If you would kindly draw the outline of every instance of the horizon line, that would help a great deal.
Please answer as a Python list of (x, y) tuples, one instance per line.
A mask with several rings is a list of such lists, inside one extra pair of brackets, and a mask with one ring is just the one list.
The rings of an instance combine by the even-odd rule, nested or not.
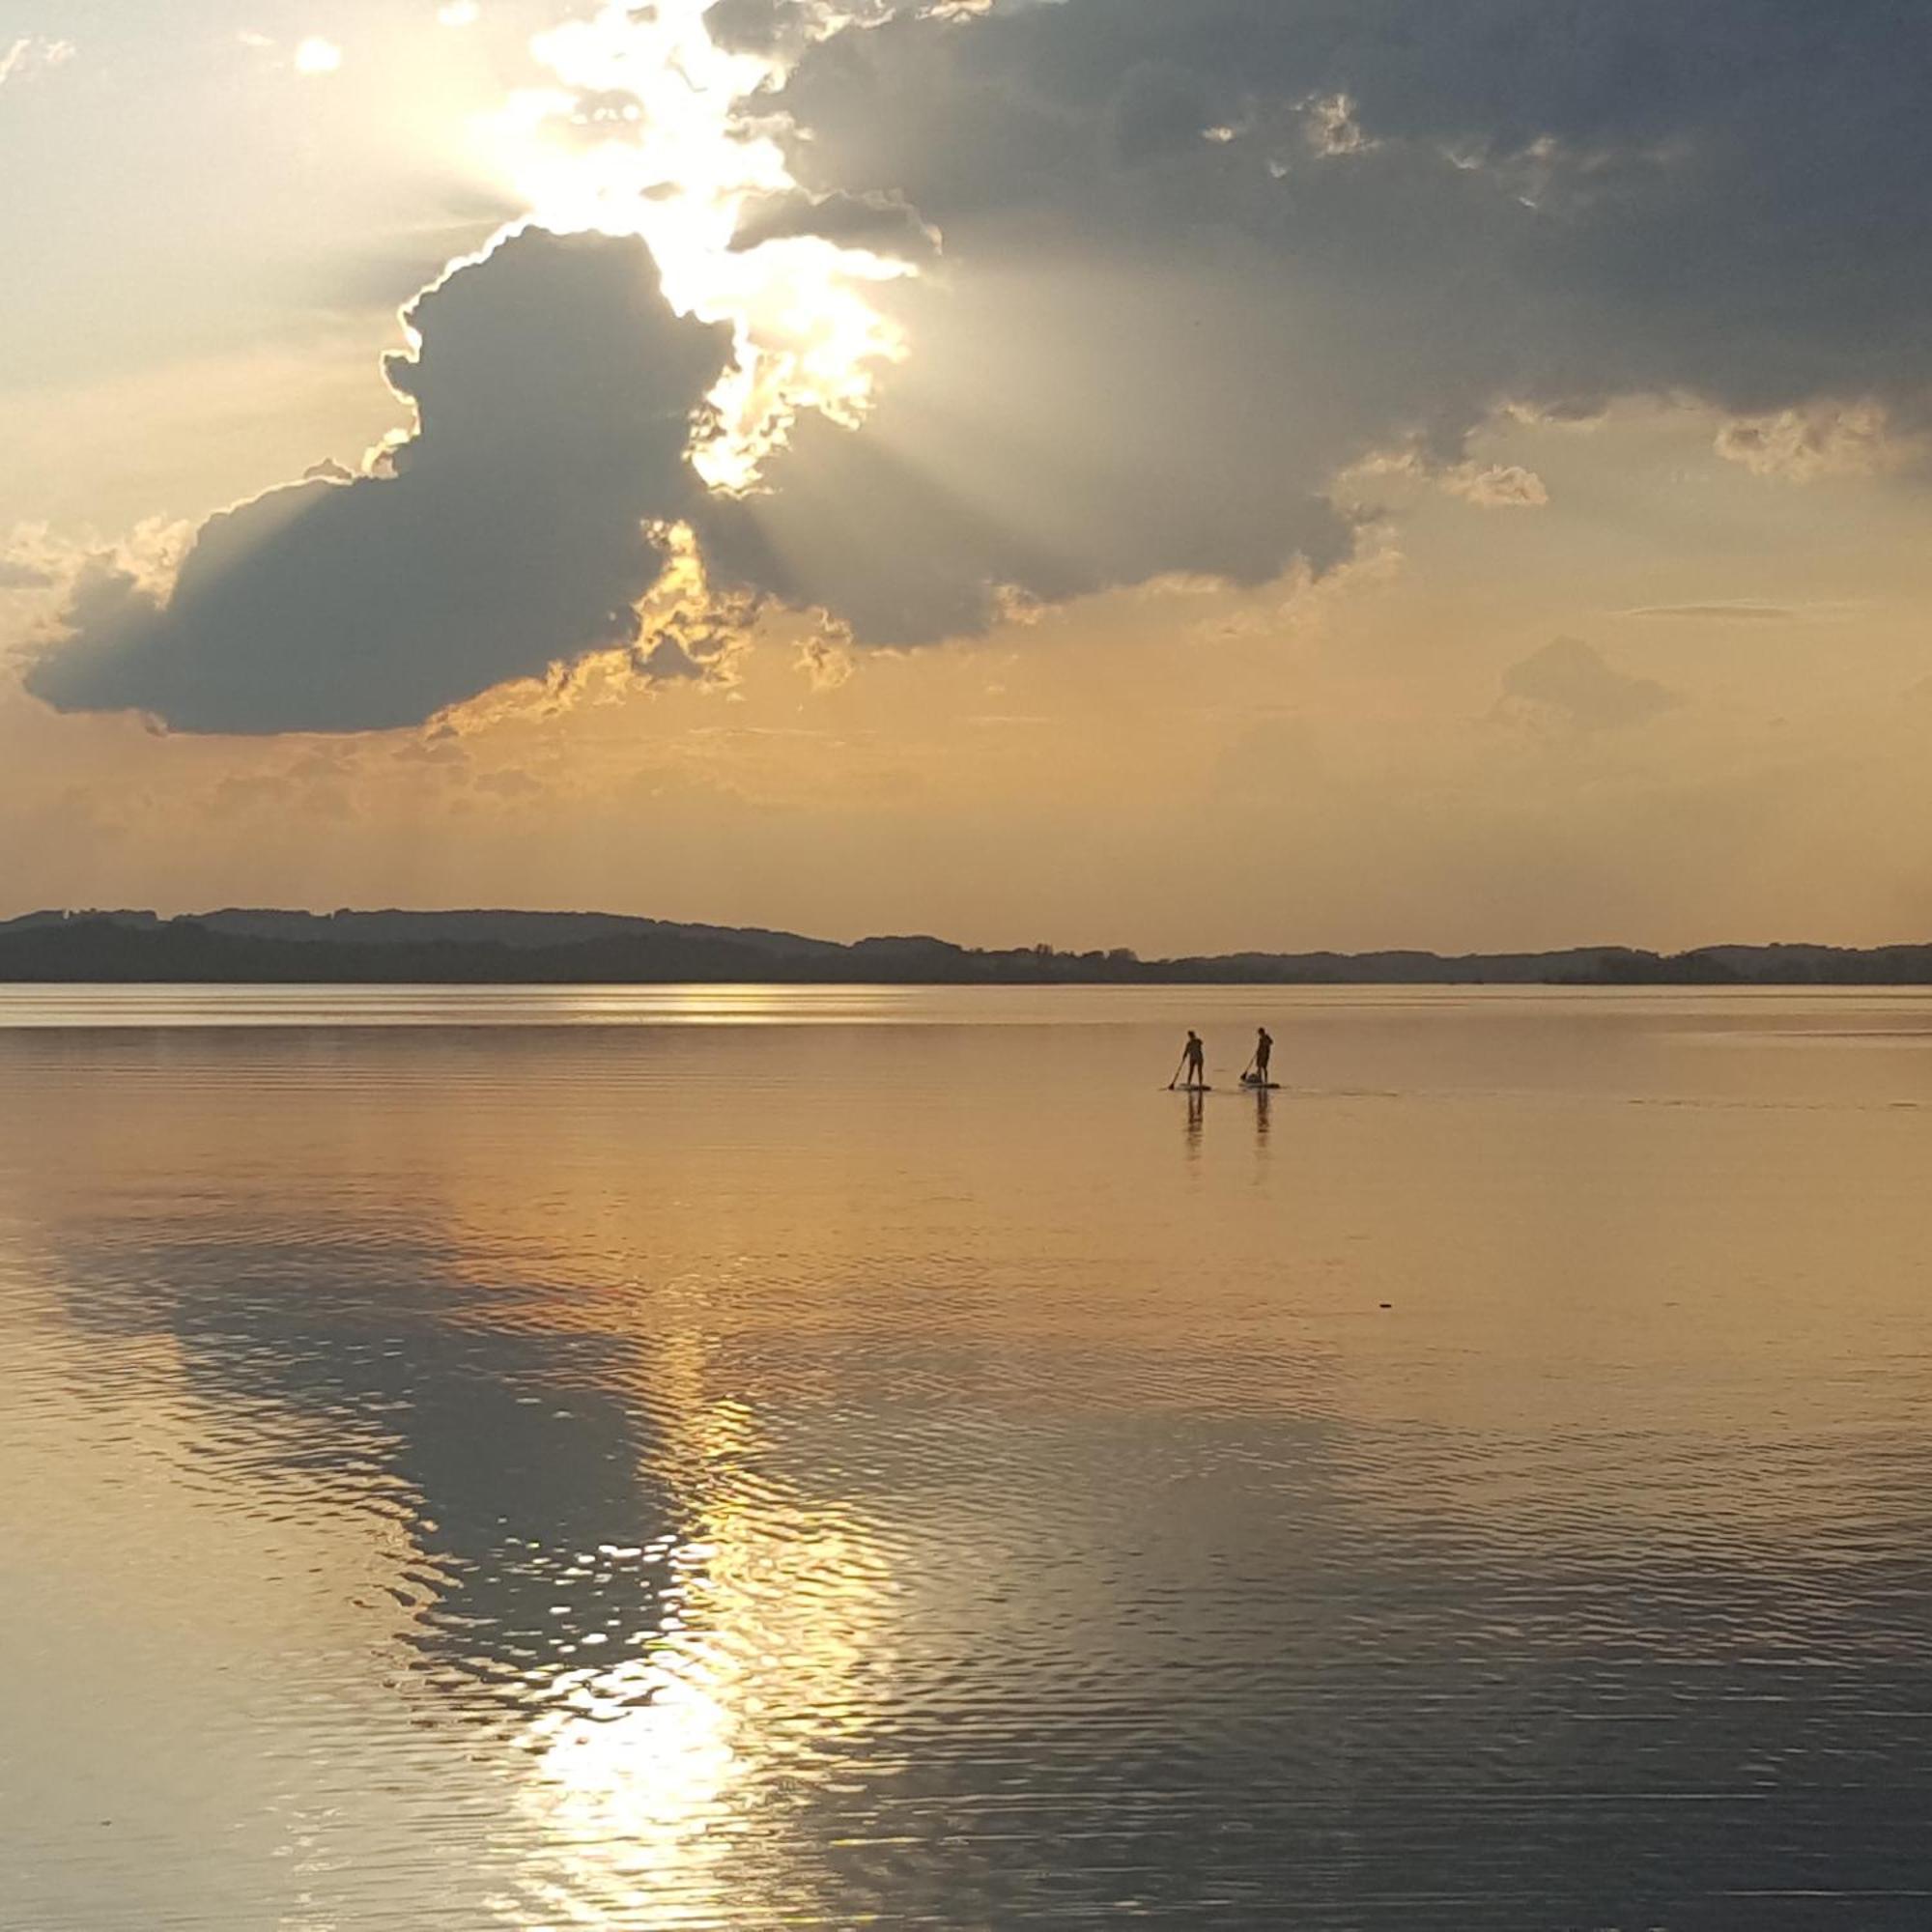
[[(158, 925), (199, 923), (229, 917), (292, 918), (326, 922), (340, 919), (503, 919), (612, 922), (723, 935), (747, 934), (795, 939), (812, 946), (848, 950), (873, 945), (934, 945), (968, 953), (1132, 960), (1137, 965), (1254, 958), (1292, 960), (1324, 958), (1348, 960), (1398, 956), (1425, 957), (1449, 962), (1500, 958), (1540, 959), (1589, 953), (1624, 953), (1666, 960), (1731, 952), (1761, 952), (1786, 951), (1860, 954), (1932, 948), (1932, 937), (1903, 938), (1860, 943), (1812, 939), (1721, 940), (1671, 947), (1618, 940), (1574, 941), (1550, 945), (1505, 945), (1449, 950), (1422, 944), (1276, 946), (1244, 944), (1214, 951), (1147, 953), (1121, 944), (1079, 947), (1040, 941), (1002, 944), (961, 941), (924, 930), (876, 931), (842, 940), (781, 925), (680, 918), (596, 908), (491, 905), (346, 905), (330, 907), (234, 903), (175, 912), (137, 906), (42, 906), (0, 916), (0, 933), (43, 923), (138, 921)], [(371, 939), (372, 946), (400, 943)]]

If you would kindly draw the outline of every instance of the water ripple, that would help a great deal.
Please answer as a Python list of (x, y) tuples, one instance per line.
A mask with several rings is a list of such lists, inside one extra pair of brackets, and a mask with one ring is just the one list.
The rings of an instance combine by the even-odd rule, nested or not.
[(1301, 1083), (1263, 1117), (1241, 1095), (1182, 1121), (1145, 1078), (1171, 1043), (1168, 1006), (1099, 998), (1064, 1031), (1024, 1005), (994, 1025), (968, 1001), (838, 993), (773, 995), (513, 1009), (280, 991), (238, 1008), (131, 991), (0, 1031), (0, 1323), (10, 1366), (0, 1419), (0, 1925), (22, 1932), (346, 1932), (351, 1928), (1166, 1925), (1891, 1932), (1931, 1918), (1932, 1501), (1920, 1055), (1885, 1056), (1872, 1029), (1918, 1030), (1882, 1001), (1298, 1001), (1277, 1033)]

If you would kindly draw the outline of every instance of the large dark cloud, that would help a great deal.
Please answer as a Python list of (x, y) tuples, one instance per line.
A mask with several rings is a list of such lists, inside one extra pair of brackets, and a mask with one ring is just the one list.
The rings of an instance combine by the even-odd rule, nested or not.
[(771, 469), (769, 496), (714, 514), (710, 540), (725, 568), (790, 598), (825, 605), (869, 641), (914, 642), (989, 622), (1003, 582), (1051, 598), (1183, 569), (1250, 581), (1347, 553), (1349, 533), (1323, 498), (1337, 471), (1364, 454), (1406, 444), (1445, 465), (1463, 459), (1468, 435), (1506, 401), (1577, 414), (1623, 395), (1690, 396), (1741, 414), (1877, 402), (1908, 432), (1928, 422), (1932, 296), (1932, 9), (1867, 0), (1829, 9), (1790, 0), (1064, 0), (952, 19), (913, 14), (833, 36), (806, 54), (779, 100), (798, 128), (792, 165), (810, 193), (901, 197), (946, 236), (942, 276), (887, 292), (915, 345), (862, 434), (809, 423)]
[[(837, 37), (807, 57), (785, 98), (801, 128), (797, 167), (810, 186), (898, 190), (946, 230), (1030, 215), (1041, 233), (1112, 247), (1170, 243), (1208, 225), (1306, 271), (1429, 299), (1426, 331), (1455, 337), (1470, 309), (1505, 327), (1503, 362), (1526, 387), (1690, 385), (1741, 409), (1850, 388), (1923, 403), (1932, 341), (1915, 323), (1932, 291), (1932, 120), (1922, 109), (1932, 71), (1932, 11), (1896, 0), (1063, 0), (963, 22), (910, 18)], [(1348, 98), (1364, 139), (1386, 143), (1380, 158), (1309, 154), (1309, 104)], [(1444, 172), (1473, 174), (1472, 193), (1455, 194)]]
[(531, 230), (423, 295), (411, 312), (421, 352), (388, 358), (389, 382), (417, 408), (419, 431), (395, 453), (391, 474), (342, 482), (327, 474), (268, 494), (205, 525), (164, 601), (108, 563), (86, 572), (68, 615), (67, 637), (29, 672), (30, 689), (61, 710), (135, 709), (193, 732), (353, 731), (412, 724), (492, 686), (639, 636), (635, 604), (659, 577), (667, 557), (646, 525), (687, 516), (701, 490), (685, 458), (694, 415), (730, 354), (728, 331), (674, 317), (642, 243)]

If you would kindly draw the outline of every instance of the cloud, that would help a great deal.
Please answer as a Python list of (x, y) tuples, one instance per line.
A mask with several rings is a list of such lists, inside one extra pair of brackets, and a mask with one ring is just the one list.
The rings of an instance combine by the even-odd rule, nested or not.
[(71, 41), (21, 36), (0, 47), (0, 86), (63, 67), (76, 56), (78, 49)]
[(1886, 410), (1871, 403), (1843, 406), (1826, 402), (1736, 420), (1725, 425), (1716, 440), (1719, 454), (1760, 475), (1804, 483), (1826, 477), (1868, 475), (1902, 467), (1926, 434), (1923, 422), (1896, 429)]
[(653, 682), (673, 682), (701, 679), (706, 675), (703, 664), (693, 656), (681, 641), (673, 637), (666, 636), (658, 639), (641, 656), (640, 669)]
[(1539, 475), (1520, 466), (1480, 466), (1469, 462), (1446, 470), (1441, 477), (1442, 487), (1451, 494), (1482, 508), (1538, 508), (1548, 504), (1548, 489)]
[(21, 560), (0, 556), (0, 592), (43, 589), (51, 587), (58, 580), (52, 572), (41, 566)]
[[(28, 593), (63, 590), (76, 581), (89, 554), (86, 548), (55, 533), (44, 525), (19, 525), (9, 534), (0, 531), (0, 593)], [(155, 532), (150, 528), (136, 534), (136, 546), (153, 539)]]
[(1471, 466), (1470, 437), (1505, 406), (1574, 419), (1625, 396), (1693, 400), (1734, 418), (1727, 453), (1778, 474), (1840, 474), (1932, 424), (1932, 134), (1918, 77), (1932, 60), (1932, 10), (1849, 0), (1823, 33), (1815, 8), (1753, 0), (1085, 0), (998, 8), (970, 19), (912, 11), (825, 35), (822, 9), (730, 0), (748, 36), (803, 49), (786, 83), (757, 106), (791, 126), (788, 166), (812, 198), (895, 198), (946, 237), (946, 272), (879, 292), (913, 347), (856, 436), (808, 421), (768, 468), (764, 495), (720, 507), (707, 531), (724, 568), (788, 600), (821, 606), (865, 643), (918, 643), (990, 624), (1004, 585), (1050, 600), (1177, 572), (1254, 583), (1301, 563), (1319, 573), (1349, 555), (1353, 531), (1326, 498), (1337, 473), (1380, 453), (1410, 450), (1452, 490), (1488, 506), (1533, 506), (1546, 493), (1529, 472)]
[(846, 21), (870, 21), (891, 14), (890, 0), (713, 0), (704, 14), (704, 25), (715, 44), (729, 51), (770, 57), (791, 56)]
[(932, 256), (937, 251), (937, 236), (900, 197), (889, 193), (851, 194), (839, 192), (817, 196), (796, 191), (759, 197), (749, 204), (729, 245), (733, 252), (746, 252), (771, 242), (801, 238), (813, 238), (880, 254), (917, 260)]
[(1198, 146), (1218, 120), (1212, 91), (1190, 70), (1178, 64), (1150, 61), (1131, 68), (1120, 81), (1106, 106), (1103, 122), (1104, 138), (1113, 157), (1128, 166), (1184, 153)]
[(113, 562), (97, 562), (81, 577), (60, 639), (30, 670), (29, 689), (61, 710), (141, 710), (181, 730), (209, 732), (355, 731), (415, 724), (492, 687), (639, 639), (638, 604), (663, 576), (672, 549), (662, 528), (690, 514), (700, 490), (686, 459), (695, 417), (730, 354), (729, 330), (674, 316), (641, 242), (526, 231), (424, 294), (409, 314), (421, 350), (387, 359), (389, 383), (414, 405), (419, 427), (392, 455), (389, 474), (344, 480), (326, 471), (209, 520), (165, 597)]
[(1502, 680), (1503, 701), (1532, 706), (1559, 718), (1581, 732), (1610, 729), (1639, 724), (1679, 704), (1678, 696), (1662, 683), (1617, 670), (1596, 648), (1579, 639), (1563, 637), (1506, 668)]
[(850, 680), (855, 668), (851, 653), (835, 640), (821, 636), (811, 636), (802, 641), (796, 661), (797, 668), (806, 677), (811, 689), (818, 692), (828, 692), (839, 689)]
[(1636, 608), (1618, 613), (1626, 617), (1644, 620), (1787, 623), (1798, 620), (1803, 614), (1834, 614), (1841, 607), (1810, 607), (1809, 611), (1791, 606), (1744, 599)]

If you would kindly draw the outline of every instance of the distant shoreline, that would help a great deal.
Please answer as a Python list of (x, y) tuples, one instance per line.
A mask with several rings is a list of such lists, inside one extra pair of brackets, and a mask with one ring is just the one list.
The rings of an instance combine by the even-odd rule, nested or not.
[(1623, 947), (1591, 947), (1541, 952), (1444, 955), (1427, 952), (1239, 953), (1146, 960), (1123, 949), (1075, 953), (1049, 949), (970, 950), (928, 936), (870, 938), (848, 945), (785, 932), (686, 924), (603, 914), (375, 911), (331, 914), (233, 909), (166, 920), (146, 912), (41, 913), (0, 923), (0, 983), (355, 984), (638, 984), (1181, 985), (1932, 986), (1932, 944), (1849, 949), (1807, 945), (1717, 946), (1668, 955)]

